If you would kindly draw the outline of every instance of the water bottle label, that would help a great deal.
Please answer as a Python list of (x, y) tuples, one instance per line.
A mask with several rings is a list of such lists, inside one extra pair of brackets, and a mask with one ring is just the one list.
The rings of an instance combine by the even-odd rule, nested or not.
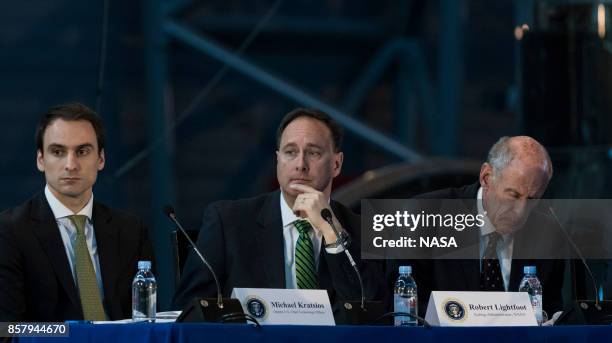
[[(405, 312), (415, 316), (417, 315), (417, 297), (413, 296), (404, 297), (398, 294), (394, 295), (394, 312)], [(416, 319), (408, 316), (395, 316), (395, 326), (412, 325), (417, 325)]]
[(138, 272), (134, 279), (132, 286), (132, 318), (136, 321), (144, 320), (149, 321), (155, 321), (156, 313), (156, 294), (157, 286), (154, 277), (141, 272)]
[(543, 320), (542, 305), (542, 295), (532, 295), (534, 296), (530, 296), (531, 303), (535, 313), (536, 319), (539, 325), (540, 324), (541, 324)]

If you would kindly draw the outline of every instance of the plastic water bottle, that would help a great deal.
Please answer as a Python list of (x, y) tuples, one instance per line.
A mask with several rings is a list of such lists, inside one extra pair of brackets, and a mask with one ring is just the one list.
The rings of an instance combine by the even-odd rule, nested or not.
[(156, 280), (151, 270), (151, 261), (138, 261), (138, 271), (134, 278), (132, 286), (132, 319), (135, 321), (145, 321), (154, 322), (156, 317), (156, 295), (157, 287)]
[(543, 321), (542, 296), (542, 287), (540, 282), (536, 275), (536, 266), (524, 266), (524, 276), (519, 286), (519, 292), (528, 292), (532, 306), (533, 307), (538, 325), (541, 325)]
[[(394, 293), (394, 312), (405, 312), (417, 317), (417, 309), (418, 304), (417, 297), (417, 286), (415, 281), (412, 276), (412, 270), (411, 266), (399, 266), (399, 276), (395, 284)], [(412, 318), (407, 316), (395, 316), (395, 326), (417, 326), (417, 322), (416, 318)]]

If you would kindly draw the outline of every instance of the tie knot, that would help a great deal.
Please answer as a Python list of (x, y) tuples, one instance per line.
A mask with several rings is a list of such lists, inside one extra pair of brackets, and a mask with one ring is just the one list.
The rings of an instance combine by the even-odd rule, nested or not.
[(68, 217), (74, 225), (76, 228), (78, 236), (79, 235), (84, 234), (85, 225), (87, 217), (88, 216), (82, 215), (72, 215)]
[(294, 222), (294, 225), (298, 231), (300, 235), (307, 235), (308, 233), (312, 228), (311, 224), (306, 220), (298, 220)]

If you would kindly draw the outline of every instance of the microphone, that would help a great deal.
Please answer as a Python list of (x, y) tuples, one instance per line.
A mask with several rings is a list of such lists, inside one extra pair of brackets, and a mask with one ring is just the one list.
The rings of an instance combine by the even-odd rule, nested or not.
[[(227, 304), (224, 304), (220, 285), (217, 276), (212, 267), (205, 258), (191, 238), (178, 220), (173, 207), (170, 205), (165, 205), (163, 209), (164, 214), (175, 224), (187, 240), (199, 258), (212, 275), (216, 285), (217, 293), (216, 301), (218, 310), (210, 307), (208, 302), (213, 299), (201, 299), (189, 305), (187, 309), (177, 318), (177, 322), (198, 321), (219, 321), (223, 322), (227, 321), (242, 322), (246, 320), (253, 321), (253, 319), (242, 311), (242, 307), (237, 299), (226, 299)], [(201, 312), (195, 311), (196, 308), (201, 309)]]
[(595, 297), (595, 307), (599, 310), (601, 310), (601, 307), (599, 303), (598, 290), (597, 283), (595, 278), (592, 272), (580, 250), (576, 245), (572, 239), (567, 231), (561, 223), (553, 209), (552, 206), (548, 206), (548, 209), (557, 224), (560, 228), (566, 239), (568, 241), (572, 248), (577, 254), (582, 264), (585, 268), (588, 274), (593, 286)]
[(213, 269), (208, 262), (204, 257), (195, 244), (186, 232), (183, 227), (178, 220), (175, 213), (174, 208), (170, 205), (166, 205), (163, 210), (166, 215), (174, 222), (182, 233), (186, 238), (200, 259), (211, 273), (213, 277), (216, 284), (217, 292), (217, 304), (220, 309), (224, 307), (219, 281)]
[(355, 262), (346, 245), (346, 243), (335, 226), (333, 222), (333, 216), (330, 210), (325, 207), (321, 212), (321, 216), (332, 228), (337, 239), (337, 242), (342, 246), (345, 253), (351, 265), (355, 271), (357, 275), (359, 281), (361, 296), (361, 302), (360, 304), (362, 309), (365, 310), (365, 296), (363, 283), (362, 279), (361, 274)]
[[(595, 296), (594, 306), (589, 306), (589, 301), (585, 300), (578, 302), (577, 295), (573, 304), (565, 309), (556, 321), (554, 325), (571, 324), (583, 324), (610, 325), (612, 322), (612, 304), (608, 301), (599, 302), (598, 289), (596, 280), (581, 251), (574, 242), (567, 231), (561, 223), (551, 205), (547, 207), (549, 211), (572, 248), (577, 254), (588, 275), (592, 282)], [(575, 292), (575, 282), (573, 286)]]
[(428, 329), (430, 325), (425, 319), (418, 316), (402, 312), (391, 312), (385, 313), (385, 311), (383, 303), (379, 301), (368, 301), (369, 312), (366, 308), (364, 287), (361, 274), (355, 262), (346, 245), (346, 241), (340, 234), (333, 222), (333, 216), (330, 210), (325, 207), (321, 212), (321, 216), (332, 228), (340, 245), (343, 247), (345, 253), (359, 280), (361, 295), (361, 300), (360, 305), (361, 313), (352, 313), (352, 305), (349, 303), (345, 303), (344, 307), (347, 312), (346, 324), (353, 324), (351, 325), (362, 324), (379, 325), (389, 318), (399, 316), (407, 316), (417, 320), (421, 324)]

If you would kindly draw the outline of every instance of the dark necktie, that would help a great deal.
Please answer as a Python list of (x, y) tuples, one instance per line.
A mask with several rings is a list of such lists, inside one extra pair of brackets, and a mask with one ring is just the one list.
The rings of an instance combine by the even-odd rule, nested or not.
[(482, 268), (480, 280), (480, 287), (482, 291), (505, 291), (503, 281), (499, 259), (497, 257), (497, 246), (501, 236), (496, 232), (489, 234), (489, 240), (482, 261)]
[(84, 230), (87, 217), (82, 215), (73, 215), (68, 217), (76, 228), (77, 233), (74, 247), (75, 257), (75, 267), (78, 290), (84, 316), (84, 320), (102, 321), (106, 319), (101, 299), (99, 287), (97, 281), (95, 270), (93, 266), (90, 253), (86, 242), (86, 238)]
[(314, 250), (312, 240), (310, 239), (309, 232), (313, 228), (307, 220), (299, 220), (293, 223), (299, 234), (295, 249), (295, 263), (297, 287), (300, 289), (318, 289), (318, 285), (314, 254)]

